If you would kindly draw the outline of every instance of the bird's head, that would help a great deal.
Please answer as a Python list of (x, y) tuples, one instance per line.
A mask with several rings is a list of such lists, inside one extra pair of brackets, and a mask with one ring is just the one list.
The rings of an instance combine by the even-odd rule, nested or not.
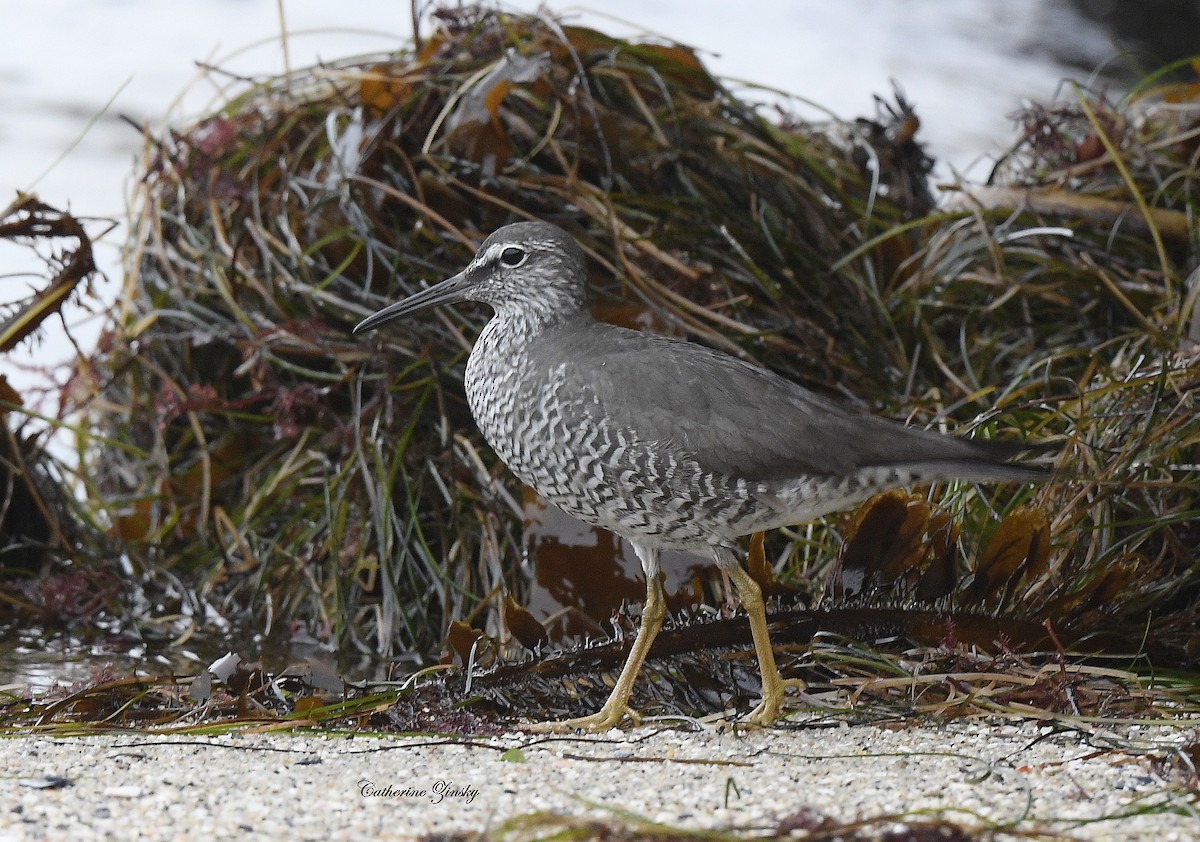
[(471, 262), (458, 274), (406, 299), (388, 306), (363, 320), (353, 330), (358, 333), (376, 328), (385, 323), (437, 305), (473, 301), (490, 304), (501, 316), (512, 314), (525, 318), (548, 322), (587, 310), (587, 274), (584, 256), (574, 239), (562, 229), (549, 223), (536, 221), (511, 224), (496, 230), (482, 243)]

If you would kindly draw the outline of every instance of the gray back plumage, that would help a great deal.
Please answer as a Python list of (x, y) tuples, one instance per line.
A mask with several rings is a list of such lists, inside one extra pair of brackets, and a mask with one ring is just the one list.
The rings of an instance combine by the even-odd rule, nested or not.
[(580, 319), (540, 338), (531, 349), (531, 362), (549, 368), (560, 362), (572, 388), (593, 396), (616, 425), (633, 430), (644, 440), (674, 443), (712, 471), (752, 481), (776, 481), (805, 476), (841, 476), (872, 467), (943, 465), (973, 479), (1036, 479), (1045, 475), (1041, 469), (1006, 464), (1010, 449), (912, 428), (850, 409), (816, 394), (765, 369), (698, 344)]

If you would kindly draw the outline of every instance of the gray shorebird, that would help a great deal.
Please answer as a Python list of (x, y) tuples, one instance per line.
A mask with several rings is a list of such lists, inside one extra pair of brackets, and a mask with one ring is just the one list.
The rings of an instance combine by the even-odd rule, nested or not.
[(738, 562), (738, 539), (755, 532), (805, 522), (854, 505), (887, 488), (937, 481), (1033, 481), (1048, 478), (1046, 468), (1008, 463), (1014, 448), (916, 429), (845, 408), (767, 370), (698, 344), (597, 322), (589, 312), (585, 257), (573, 238), (559, 227), (541, 221), (505, 225), (486, 239), (463, 272), (367, 317), (353, 329), (356, 334), (435, 305), (472, 301), (487, 303), (496, 311), (476, 341), (467, 362), (465, 384), (469, 406), (487, 442), (514, 473), (547, 500), (586, 523), (610, 530), (630, 540), (646, 576), (647, 593), (639, 630), (613, 691), (598, 713), (541, 728), (603, 730), (638, 715), (627, 706), (631, 689), (666, 613), (658, 560), (663, 548), (705, 554), (731, 579), (749, 619), (762, 677), (762, 701), (748, 716), (748, 722), (766, 725), (779, 717), (788, 683), (780, 677), (770, 644), (761, 589)]

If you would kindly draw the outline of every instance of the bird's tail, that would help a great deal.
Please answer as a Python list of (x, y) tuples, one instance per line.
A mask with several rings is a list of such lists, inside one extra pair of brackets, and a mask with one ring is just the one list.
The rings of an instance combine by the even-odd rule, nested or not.
[[(935, 481), (956, 479), (971, 482), (1042, 482), (1050, 480), (1055, 474), (1055, 467), (1044, 459), (1046, 455), (1056, 452), (1053, 446), (1018, 442), (971, 439), (956, 439), (960, 446), (952, 453), (939, 454), (932, 458), (905, 460), (904, 467), (919, 474), (924, 481)], [(1043, 459), (1036, 461), (1014, 461), (1017, 457), (1041, 453)]]

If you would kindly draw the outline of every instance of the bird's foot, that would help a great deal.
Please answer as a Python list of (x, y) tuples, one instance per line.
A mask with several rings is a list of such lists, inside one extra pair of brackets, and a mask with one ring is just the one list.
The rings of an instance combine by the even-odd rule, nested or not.
[(777, 675), (773, 681), (764, 680), (763, 697), (761, 702), (754, 710), (741, 720), (740, 724), (755, 727), (765, 727), (775, 722), (780, 716), (785, 700), (787, 687), (795, 687), (802, 693), (806, 688), (805, 683), (798, 679), (783, 679)]
[(545, 722), (535, 723), (525, 726), (531, 731), (537, 733), (567, 733), (577, 731), (584, 731), (592, 733), (604, 732), (618, 726), (627, 718), (636, 726), (640, 723), (641, 717), (624, 702), (614, 702), (611, 698), (599, 711), (594, 714), (558, 722)]

